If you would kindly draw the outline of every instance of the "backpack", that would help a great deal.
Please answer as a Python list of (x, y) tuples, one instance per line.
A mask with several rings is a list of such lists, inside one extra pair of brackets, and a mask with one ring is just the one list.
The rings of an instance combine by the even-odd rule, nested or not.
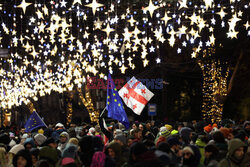
[(89, 167), (104, 167), (105, 163), (105, 160), (106, 156), (104, 152), (98, 151), (99, 152), (95, 152), (92, 158), (91, 166)]

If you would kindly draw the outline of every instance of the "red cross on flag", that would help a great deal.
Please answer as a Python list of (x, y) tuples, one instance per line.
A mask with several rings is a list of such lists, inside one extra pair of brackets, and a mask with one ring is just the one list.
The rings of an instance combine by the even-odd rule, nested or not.
[(118, 92), (120, 96), (123, 100), (126, 105), (133, 110), (133, 112), (137, 114), (138, 115), (140, 115), (143, 109), (147, 103), (154, 95), (151, 91), (146, 88), (143, 84), (134, 77), (132, 77)]

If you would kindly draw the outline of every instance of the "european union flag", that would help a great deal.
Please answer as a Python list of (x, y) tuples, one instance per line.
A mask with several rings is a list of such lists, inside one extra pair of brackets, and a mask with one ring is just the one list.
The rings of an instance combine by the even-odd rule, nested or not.
[(112, 118), (119, 121), (120, 122), (127, 128), (129, 128), (129, 122), (125, 111), (123, 105), (122, 101), (120, 97), (113, 81), (110, 74), (108, 74), (107, 94), (107, 99), (106, 108), (108, 112), (108, 117)]
[(39, 127), (47, 127), (46, 125), (37, 113), (35, 110), (30, 116), (24, 127), (25, 127), (25, 132), (30, 132), (34, 129), (38, 128)]

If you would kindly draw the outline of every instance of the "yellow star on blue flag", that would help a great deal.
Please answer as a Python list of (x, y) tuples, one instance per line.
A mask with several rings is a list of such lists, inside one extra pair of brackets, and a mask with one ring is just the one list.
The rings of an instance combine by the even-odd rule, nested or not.
[(24, 127), (25, 127), (25, 132), (30, 132), (35, 129), (39, 127), (47, 127), (46, 125), (37, 113), (35, 110), (30, 116)]
[(122, 101), (120, 97), (113, 81), (110, 74), (108, 74), (107, 94), (107, 103), (106, 108), (108, 112), (108, 117), (117, 120), (123, 124), (126, 128), (129, 128), (129, 123), (126, 112), (125, 112)]

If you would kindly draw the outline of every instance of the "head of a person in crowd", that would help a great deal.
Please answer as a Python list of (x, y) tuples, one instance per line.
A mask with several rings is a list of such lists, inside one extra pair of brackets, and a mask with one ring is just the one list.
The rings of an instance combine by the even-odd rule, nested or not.
[(168, 138), (167, 141), (168, 144), (171, 150), (176, 154), (180, 151), (181, 147), (181, 143), (178, 139), (177, 137), (172, 136)]
[(149, 131), (147, 131), (144, 136), (144, 139), (152, 141), (156, 140), (155, 139), (155, 137), (153, 133)]
[(213, 128), (211, 124), (208, 125), (204, 127), (204, 131), (207, 135), (208, 134), (212, 131)]
[(184, 126), (184, 124), (183, 123), (179, 123), (177, 129), (179, 132)]
[(232, 128), (228, 128), (222, 127), (219, 129), (222, 134), (224, 135), (225, 139), (230, 140), (234, 138), (233, 133), (233, 129)]
[(168, 153), (171, 151), (170, 145), (168, 143), (164, 142), (162, 143), (161, 143), (158, 145), (157, 150), (159, 150), (163, 152)]
[(39, 133), (35, 135), (34, 138), (35, 144), (38, 146), (40, 146), (46, 141), (47, 137), (42, 134)]
[(124, 133), (119, 129), (115, 129), (113, 132), (113, 136), (120, 135)]
[(30, 150), (32, 148), (36, 147), (35, 143), (33, 139), (34, 138), (27, 138), (24, 143), (24, 146), (26, 150)]
[(55, 130), (65, 129), (64, 125), (61, 123), (57, 123), (55, 126)]
[(9, 133), (3, 132), (5, 133), (0, 134), (0, 143), (2, 143), (6, 145), (8, 145), (10, 141), (10, 137)]
[(75, 128), (77, 125), (74, 123), (70, 123), (70, 128)]
[(26, 148), (22, 145), (24, 144), (18, 144), (14, 145), (10, 150), (9, 153), (14, 154), (12, 155), (16, 155), (18, 151), (19, 153), (20, 150), (24, 150)]
[(22, 126), (19, 132), (20, 135), (23, 135), (25, 132), (25, 128), (23, 127)]
[(7, 166), (8, 160), (7, 152), (5, 147), (0, 147), (0, 166), (3, 167)]
[(132, 129), (134, 129), (134, 130), (138, 128), (139, 124), (138, 122), (134, 122), (132, 125)]
[(71, 127), (67, 130), (67, 134), (68, 133), (70, 138), (76, 137), (77, 134), (76, 133), (75, 128)]
[(129, 162), (131, 165), (135, 164), (139, 157), (139, 156), (148, 151), (144, 144), (140, 142), (136, 143), (138, 142), (134, 143), (133, 143), (130, 148), (129, 158)]
[(58, 146), (58, 144), (54, 138), (50, 137), (48, 138), (47, 138), (45, 142), (43, 144), (44, 146), (48, 146), (56, 149)]
[(126, 146), (126, 137), (122, 134), (118, 134), (120, 135), (117, 135), (114, 137), (114, 141), (121, 145), (122, 146)]
[(147, 131), (150, 130), (152, 125), (151, 126), (151, 122), (152, 121), (148, 120), (145, 122), (145, 126)]
[(248, 135), (250, 135), (250, 121), (245, 121), (243, 125), (243, 128)]
[(13, 160), (12, 164), (13, 162), (14, 167), (32, 167), (32, 160), (30, 152), (27, 150), (21, 150), (14, 156)]
[(45, 159), (50, 164), (49, 167), (51, 166), (55, 166), (59, 159), (59, 153), (57, 149), (56, 148), (48, 147), (50, 146), (45, 146), (41, 148), (39, 152), (39, 160)]
[(135, 139), (133, 136), (129, 136), (127, 140), (127, 146), (130, 147), (133, 143)]
[(50, 138), (53, 132), (53, 129), (51, 128), (45, 128), (44, 131), (43, 135), (47, 137), (48, 138), (49, 136)]
[(162, 136), (166, 138), (166, 137), (170, 135), (170, 131), (164, 126), (163, 125), (160, 129), (160, 133), (159, 131), (160, 135), (161, 136)]
[(173, 126), (169, 124), (165, 124), (164, 126), (166, 127), (169, 132), (171, 132), (173, 130)]
[(87, 135), (94, 136), (96, 132), (96, 131), (94, 127), (91, 127), (91, 129), (90, 127)]
[(122, 148), (121, 145), (116, 142), (113, 142), (109, 143), (109, 144), (107, 148), (108, 155), (113, 159), (115, 160), (116, 159), (120, 157), (122, 152)]
[(68, 142), (69, 138), (69, 134), (66, 132), (62, 132), (60, 135), (60, 143), (63, 144)]
[(138, 129), (137, 129), (135, 130), (134, 131), (134, 138), (138, 140), (141, 140), (143, 136), (142, 135), (142, 131)]
[(30, 151), (31, 156), (32, 160), (33, 167), (34, 166), (35, 166), (39, 158), (39, 149), (37, 148), (32, 148)]
[(191, 128), (187, 127), (184, 127), (180, 129), (179, 133), (181, 138), (183, 142), (183, 143), (188, 144), (190, 144), (192, 137), (193, 134), (191, 133), (193, 132)]
[(144, 131), (144, 127), (143, 123), (140, 123), (138, 128), (142, 131)]
[(183, 163), (184, 167), (185, 165), (190, 166), (192, 166), (193, 162), (194, 153), (193, 149), (189, 146), (185, 146), (187, 147), (184, 147), (182, 151), (183, 157)]
[(100, 137), (96, 136), (92, 136), (92, 142), (94, 151), (102, 151), (104, 147), (103, 141), (102, 141)]
[(69, 142), (63, 151), (62, 154), (62, 158), (71, 158), (75, 159), (76, 157), (77, 152), (78, 148), (75, 144), (70, 143)]
[(213, 135), (212, 137), (216, 144), (217, 143), (225, 143), (225, 138), (223, 134), (219, 131), (216, 131)]
[(216, 159), (219, 153), (219, 151), (215, 145), (210, 144), (206, 146), (205, 149), (205, 158), (209, 160)]
[(237, 139), (233, 139), (229, 141), (228, 148), (227, 158), (228, 158), (239, 164), (242, 161), (247, 150), (247, 146), (244, 142), (239, 139), (235, 138)]
[(68, 143), (71, 143), (77, 145), (75, 146), (79, 146), (79, 140), (76, 138), (70, 138)]

